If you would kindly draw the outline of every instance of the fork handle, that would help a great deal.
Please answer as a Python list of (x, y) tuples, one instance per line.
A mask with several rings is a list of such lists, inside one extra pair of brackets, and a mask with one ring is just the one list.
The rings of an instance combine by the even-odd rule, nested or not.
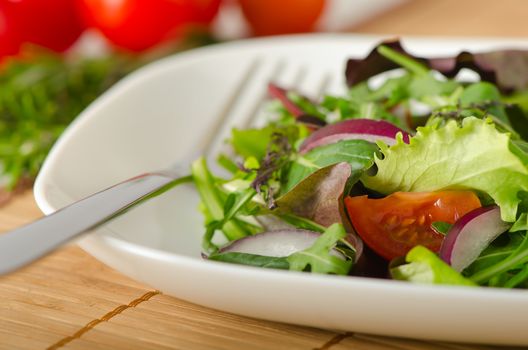
[(35, 260), (49, 253), (61, 245), (75, 237), (99, 226), (120, 215), (137, 204), (164, 192), (178, 184), (192, 181), (192, 176), (179, 176), (170, 172), (157, 172), (140, 175), (108, 188), (67, 206), (51, 214), (29, 224), (4, 234), (0, 234), (0, 275), (8, 273), (22, 267)]

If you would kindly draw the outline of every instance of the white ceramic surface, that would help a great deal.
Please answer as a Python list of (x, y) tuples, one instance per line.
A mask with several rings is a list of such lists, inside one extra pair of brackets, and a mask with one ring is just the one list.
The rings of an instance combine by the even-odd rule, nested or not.
[[(528, 292), (477, 288), (422, 286), (393, 281), (320, 275), (262, 269), (205, 261), (200, 258), (200, 242), (203, 231), (202, 219), (197, 209), (198, 199), (191, 186), (174, 189), (121, 217), (79, 241), (80, 246), (101, 261), (129, 276), (173, 296), (209, 307), (258, 318), (332, 329), (428, 339), (486, 343), (528, 345)], [(244, 89), (241, 101), (230, 114), (235, 119), (247, 114), (250, 107), (243, 102), (264, 96), (266, 82), (278, 61), (285, 64), (277, 80), (287, 85), (300, 78), (301, 91), (315, 95), (324, 72), (333, 76), (326, 90), (335, 93), (344, 92), (343, 70), (346, 57), (362, 57), (378, 41), (379, 37), (345, 35), (311, 35), (243, 41), (213, 46), (176, 55), (152, 64), (127, 77), (87, 108), (62, 136), (48, 157), (35, 185), (35, 196), (41, 209), (48, 214), (77, 199), (136, 174), (170, 165), (194, 151), (203, 136), (212, 130), (214, 120), (224, 108), (243, 76), (258, 56), (259, 66)], [(424, 38), (410, 38), (405, 42), (409, 49), (423, 55), (451, 54), (463, 49), (477, 50), (495, 47), (528, 47), (528, 41), (508, 40), (451, 40)], [(237, 126), (241, 121), (230, 120)]]

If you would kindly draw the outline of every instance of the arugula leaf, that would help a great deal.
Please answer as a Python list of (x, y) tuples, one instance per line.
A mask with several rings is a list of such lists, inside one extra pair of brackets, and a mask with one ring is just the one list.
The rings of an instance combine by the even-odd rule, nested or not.
[(481, 284), (495, 287), (512, 288), (524, 283), (528, 277), (528, 258), (526, 250), (528, 249), (528, 242), (526, 238), (526, 231), (528, 228), (528, 218), (527, 213), (522, 213), (519, 218), (510, 229), (509, 234), (501, 236), (490, 244), (470, 266), (463, 271), (464, 275), (469, 276), (473, 280)]
[(526, 142), (528, 139), (528, 117), (527, 110), (524, 110), (517, 105), (513, 104), (504, 106), (506, 114), (508, 118), (509, 123), (522, 140), (516, 140), (516, 142), (522, 142), (524, 147), (525, 153), (528, 149), (528, 146)]
[(517, 232), (502, 235), (491, 243), (470, 266), (469, 266), (462, 272), (466, 276), (470, 276), (476, 274), (476, 273), (494, 265), (511, 255), (521, 244), (524, 238), (524, 233)]
[(226, 253), (216, 253), (212, 254), (207, 258), (210, 260), (239, 264), (266, 268), (285, 269), (289, 269), (289, 265), (287, 257), (272, 257), (246, 253), (234, 252), (230, 252)]
[(293, 163), (288, 174), (288, 179), (285, 187), (283, 193), (290, 191), (293, 187), (313, 173), (321, 168), (341, 162), (347, 162), (351, 167), (351, 177), (358, 177), (365, 170), (372, 166), (374, 159), (374, 154), (378, 151), (378, 147), (374, 144), (363, 140), (343, 140), (336, 143), (314, 148), (303, 156), (299, 156)]
[(417, 60), (413, 59), (411, 56), (382, 44), (377, 47), (376, 50), (378, 53), (391, 61), (405, 68), (412, 73), (419, 76), (429, 74), (429, 69), (423, 64)]
[(283, 214), (276, 212), (274, 215), (288, 225), (298, 228), (312, 231), (322, 233), (326, 230), (326, 227), (322, 226), (315, 222), (309, 219), (298, 216), (291, 214)]
[(513, 288), (519, 285), (528, 280), (528, 264), (525, 264), (520, 271), (515, 274), (503, 284), (504, 289), (505, 288)]
[(307, 115), (312, 116), (323, 121), (323, 126), (324, 124), (325, 116), (314, 103), (307, 98), (293, 91), (288, 92), (288, 97), (297, 105), (301, 108), (304, 113), (297, 117), (301, 117), (303, 115)]
[(528, 217), (527, 213), (522, 213), (511, 228), (508, 235), (503, 235), (490, 244), (473, 263), (468, 268), (463, 271), (464, 275), (469, 276), (473, 280), (481, 284), (495, 287), (512, 288), (524, 283), (528, 278), (528, 241), (526, 233), (528, 229)]
[[(332, 96), (326, 96), (321, 104), (322, 108), (326, 109), (328, 114), (337, 113), (340, 120), (359, 118), (373, 119), (378, 120), (386, 120), (397, 126), (404, 128), (400, 119), (388, 111), (388, 110), (384, 104), (379, 103), (378, 99), (385, 98), (386, 95), (378, 94), (378, 90), (371, 92), (367, 89), (365, 96), (355, 96), (354, 89), (351, 89), (350, 94), (348, 98)], [(386, 103), (388, 108), (389, 107), (401, 101), (404, 96), (398, 95), (395, 93), (388, 96), (390, 100)]]
[(494, 277), (499, 275), (509, 270), (517, 268), (528, 263), (528, 235), (524, 234), (523, 240), (510, 255), (494, 264), (476, 272), (476, 273), (470, 276), (471, 280), (477, 283), (482, 284), (488, 281)]
[(309, 270), (315, 273), (329, 273), (343, 275), (347, 275), (352, 265), (352, 261), (344, 260), (333, 254), (331, 251), (338, 241), (346, 236), (346, 232), (341, 224), (333, 224), (316, 240), (312, 247), (302, 251), (290, 255), (287, 259), (290, 265), (290, 270), (303, 271)]
[(501, 103), (501, 95), (498, 89), (492, 84), (488, 82), (480, 82), (472, 84), (465, 88), (460, 96), (460, 104), (464, 107), (471, 107), (477, 104), (487, 103), (488, 105), (486, 108), (490, 114), (500, 119), (500, 121), (509, 125), (509, 120), (504, 107)]
[(515, 221), (519, 200), (517, 196), (518, 192), (528, 190), (528, 170), (518, 157), (510, 151), (510, 135), (498, 132), (490, 122), (471, 117), (463, 119), (461, 128), (454, 120), (448, 121), (442, 128), (436, 123), (426, 127), (418, 128), (417, 134), (406, 144), (400, 135), (396, 144), (390, 147), (380, 144), (384, 159), (376, 157), (375, 162), (379, 172), (374, 176), (364, 175), (361, 179), (365, 186), (383, 194), (387, 194), (398, 191), (415, 192), (451, 189), (471, 189), (487, 193), (500, 206), (502, 219), (507, 222)]
[(250, 201), (251, 201), (256, 194), (256, 191), (252, 188), (248, 188), (240, 192), (230, 193), (227, 198), (224, 204), (224, 216), (223, 221), (226, 222), (234, 218), (237, 213), (242, 210), (245, 205)]
[[(228, 240), (233, 240), (238, 239), (249, 235), (253, 232), (247, 226), (236, 220), (231, 220), (236, 212), (241, 206), (249, 201), (255, 193), (253, 189), (249, 190), (238, 203), (232, 196), (228, 203), (227, 197), (221, 192), (208, 168), (206, 164), (205, 158), (202, 157), (192, 163), (191, 170), (194, 183), (201, 197), (201, 207), (206, 219), (206, 225), (207, 229), (203, 239), (203, 246), (206, 251), (216, 250), (216, 247), (211, 242), (215, 231), (220, 228)], [(224, 209), (227, 201), (228, 207), (226, 211)]]
[(394, 279), (419, 283), (432, 284), (460, 285), (467, 286), (477, 286), (474, 282), (465, 278), (449, 266), (434, 253), (428, 249), (422, 246), (416, 246), (407, 253), (405, 260), (407, 263), (390, 269), (391, 274)]
[(423, 100), (427, 97), (431, 97), (446, 96), (452, 94), (458, 87), (460, 84), (452, 80), (440, 80), (435, 77), (431, 72), (430, 74), (413, 77), (409, 84), (406, 88), (409, 90), (408, 94), (413, 98), (419, 100)]
[(217, 163), (229, 172), (233, 174), (235, 174), (240, 171), (240, 170), (237, 164), (230, 158), (225, 154), (221, 153), (217, 158)]

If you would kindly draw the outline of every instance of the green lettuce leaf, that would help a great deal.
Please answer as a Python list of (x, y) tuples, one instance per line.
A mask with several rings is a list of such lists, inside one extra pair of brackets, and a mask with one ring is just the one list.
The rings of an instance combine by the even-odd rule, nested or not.
[(411, 192), (420, 192), (450, 189), (470, 189), (485, 192), (500, 206), (502, 220), (509, 222), (515, 222), (517, 209), (520, 200), (517, 195), (520, 191), (528, 191), (528, 170), (521, 160), (510, 149), (510, 135), (498, 132), (493, 124), (488, 121), (472, 117), (463, 119), (461, 127), (453, 120), (449, 121), (443, 126), (433, 122), (430, 126), (420, 128), (409, 144), (404, 143), (401, 135), (392, 148), (380, 143), (383, 159), (376, 157), (375, 162), (379, 172), (374, 176), (363, 176), (361, 180), (366, 187), (384, 194), (400, 191)]
[(408, 252), (405, 259), (407, 263), (391, 269), (391, 274), (394, 279), (429, 284), (463, 285), (466, 286), (476, 286), (475, 283), (465, 278), (439, 258), (435, 253), (422, 246), (417, 246)]

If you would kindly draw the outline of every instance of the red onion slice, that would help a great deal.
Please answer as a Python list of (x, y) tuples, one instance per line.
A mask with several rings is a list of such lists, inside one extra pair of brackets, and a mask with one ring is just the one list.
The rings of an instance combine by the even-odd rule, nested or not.
[(351, 119), (328, 125), (312, 133), (303, 143), (300, 147), (300, 153), (305, 153), (316, 147), (334, 143), (341, 140), (348, 139), (361, 139), (372, 142), (380, 140), (389, 145), (393, 145), (396, 141), (396, 135), (400, 132), (402, 133), (404, 142), (409, 143), (409, 134), (403, 130), (386, 121), (367, 119)]
[(246, 237), (232, 242), (220, 249), (219, 253), (236, 252), (275, 257), (281, 257), (288, 256), (296, 252), (309, 248), (320, 235), (318, 233), (306, 230), (296, 229), (283, 229), (285, 230), (270, 231)]
[[(243, 253), (273, 257), (286, 257), (296, 252), (304, 250), (312, 246), (320, 235), (319, 233), (311, 231), (299, 229), (282, 229), (284, 230), (270, 231), (243, 238), (232, 242), (220, 249), (219, 253), (225, 253), (232, 252)], [(355, 260), (357, 261), (361, 255), (363, 246), (361, 240), (353, 235), (349, 234), (345, 239), (356, 249)], [(345, 260), (345, 258), (338, 250), (334, 250), (335, 255)]]
[(443, 242), (439, 252), (441, 258), (457, 271), (460, 272), (470, 265), (490, 243), (502, 233), (508, 230), (511, 224), (501, 220), (500, 209), (497, 205), (478, 208), (468, 213), (459, 219), (450, 229)]

